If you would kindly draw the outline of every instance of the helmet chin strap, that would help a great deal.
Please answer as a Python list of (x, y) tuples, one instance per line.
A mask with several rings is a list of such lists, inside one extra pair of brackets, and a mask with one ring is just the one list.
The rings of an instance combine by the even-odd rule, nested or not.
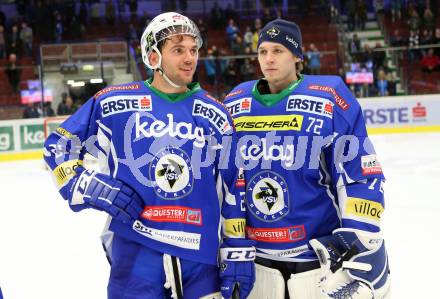
[(178, 89), (182, 87), (183, 87), (183, 86), (175, 84), (170, 78), (169, 80), (169, 78), (165, 73), (162, 68), (163, 67), (158, 67), (157, 69), (162, 76), (168, 84), (174, 88)]

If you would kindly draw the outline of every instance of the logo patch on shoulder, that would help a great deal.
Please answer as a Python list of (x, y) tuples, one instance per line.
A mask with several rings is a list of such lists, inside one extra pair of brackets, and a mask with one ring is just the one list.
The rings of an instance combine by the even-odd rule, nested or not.
[(122, 95), (118, 96), (115, 96), (107, 98), (100, 102), (101, 107), (102, 111), (102, 116), (105, 117), (111, 115), (125, 112), (130, 111), (152, 111), (152, 102), (151, 95)]
[(192, 114), (194, 116), (200, 116), (208, 120), (217, 130), (223, 134), (231, 130), (232, 128), (227, 117), (226, 113), (225, 113), (215, 106), (204, 102), (200, 100), (196, 99), (194, 102)]
[(247, 98), (243, 98), (227, 103), (226, 106), (228, 110), (231, 114), (233, 116), (243, 113), (250, 113), (251, 111), (252, 98), (250, 97), (245, 97)]
[(382, 173), (382, 169), (380, 164), (375, 154), (371, 155), (362, 156), (361, 159), (362, 174), (365, 175), (376, 174), (380, 174)]
[(314, 85), (309, 85), (308, 88), (312, 90), (316, 90), (325, 92), (330, 93), (332, 94), (335, 100), (335, 102), (343, 111), (347, 110), (350, 106), (345, 100), (345, 99), (340, 96), (334, 88), (328, 86)]
[(331, 119), (333, 115), (333, 103), (329, 100), (325, 98), (311, 96), (305, 95), (290, 95), (287, 101), (286, 107), (286, 111), (305, 112), (323, 116), (327, 117)]

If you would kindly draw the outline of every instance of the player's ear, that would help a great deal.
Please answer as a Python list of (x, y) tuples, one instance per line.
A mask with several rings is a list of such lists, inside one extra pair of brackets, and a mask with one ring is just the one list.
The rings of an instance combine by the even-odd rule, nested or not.
[(150, 63), (150, 65), (155, 66), (159, 61), (159, 55), (154, 51), (152, 51), (152, 52), (148, 58)]
[(298, 56), (293, 55), (295, 63), (298, 63), (302, 61), (301, 58), (297, 57)]

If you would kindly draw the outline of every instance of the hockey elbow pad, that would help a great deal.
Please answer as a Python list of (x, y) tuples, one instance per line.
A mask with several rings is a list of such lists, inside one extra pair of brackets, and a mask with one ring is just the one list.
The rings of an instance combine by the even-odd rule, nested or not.
[(143, 210), (142, 200), (134, 190), (120, 181), (115, 179), (108, 175), (96, 172), (92, 170), (79, 169), (76, 176), (72, 179), (72, 183), (70, 187), (67, 191), (67, 199), (72, 210), (79, 211), (85, 208), (92, 208), (106, 212), (115, 219), (127, 223), (136, 220)]
[(221, 292), (223, 297), (227, 299), (231, 298), (235, 285), (238, 284), (239, 290), (239, 298), (242, 299), (247, 298), (253, 287), (255, 280), (255, 267), (254, 262), (256, 251), (254, 246), (256, 241), (241, 239), (228, 238), (223, 241), (220, 250), (221, 261), (220, 268)]
[(390, 286), (389, 271), (388, 260), (384, 242), (378, 233), (373, 233), (352, 229), (343, 228), (334, 230), (332, 236), (327, 236), (311, 240), (310, 244), (318, 256), (321, 267), (321, 277), (319, 283), (319, 287), (325, 298), (353, 298), (357, 299), (376, 298), (388, 298)]

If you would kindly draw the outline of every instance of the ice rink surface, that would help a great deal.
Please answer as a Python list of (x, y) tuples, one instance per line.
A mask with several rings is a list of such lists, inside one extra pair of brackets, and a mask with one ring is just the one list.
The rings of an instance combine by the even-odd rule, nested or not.
[[(22, 162), (0, 163), (0, 284), (5, 299), (76, 299), (80, 298), (95, 299), (106, 298), (106, 288), (109, 271), (109, 266), (102, 249), (99, 237), (107, 217), (102, 213), (90, 210), (74, 214), (58, 194), (48, 172), (44, 169), (42, 161), (20, 161)], [(371, 136), (387, 179), (385, 187), (386, 211), (382, 216), (384, 233), (390, 261), (392, 282), (392, 298), (439, 298), (438, 275), (440, 260), (437, 255), (437, 246), (440, 246), (440, 194), (440, 134), (436, 133), (418, 134), (376, 135)]]

